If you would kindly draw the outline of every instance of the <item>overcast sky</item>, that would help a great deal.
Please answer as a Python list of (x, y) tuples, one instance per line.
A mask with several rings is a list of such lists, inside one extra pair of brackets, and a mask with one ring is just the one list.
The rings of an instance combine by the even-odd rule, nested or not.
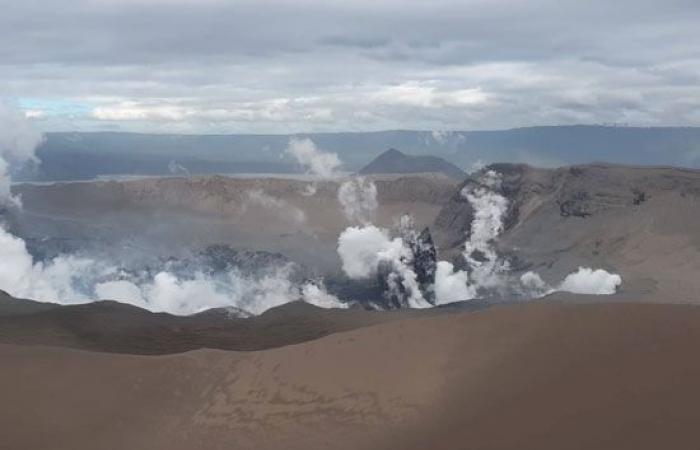
[(586, 123), (627, 123), (633, 125), (700, 125), (700, 0), (343, 0), (226, 1), (222, 0), (0, 0), (0, 96), (18, 105), (42, 130), (117, 130), (201, 133), (278, 133), (399, 129), (448, 130), (496, 129), (534, 125)]

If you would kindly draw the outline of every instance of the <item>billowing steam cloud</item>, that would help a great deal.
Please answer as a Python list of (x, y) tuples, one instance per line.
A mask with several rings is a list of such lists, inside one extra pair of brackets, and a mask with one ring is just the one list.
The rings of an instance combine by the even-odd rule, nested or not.
[(380, 258), (379, 254), (386, 251), (390, 246), (394, 245), (403, 246), (399, 241), (392, 243), (387, 231), (372, 225), (363, 227), (350, 227), (343, 231), (339, 237), (338, 242), (338, 252), (341, 259), (343, 271), (351, 278), (356, 279), (368, 278), (376, 272)]
[[(187, 276), (177, 275), (164, 268), (153, 275), (146, 272), (130, 273), (104, 261), (73, 255), (61, 255), (47, 262), (36, 261), (28, 251), (24, 240), (10, 233), (5, 227), (0, 225), (0, 288), (16, 297), (61, 303), (83, 303), (98, 299), (118, 300), (154, 311), (178, 314), (189, 314), (215, 307), (234, 308), (250, 314), (258, 314), (272, 307), (295, 300), (303, 300), (322, 307), (342, 308), (348, 306), (326, 291), (320, 281), (294, 282), (291, 276), (291, 264), (270, 269), (258, 275), (245, 275), (233, 269), (217, 276), (196, 270)], [(34, 151), (42, 136), (32, 131), (25, 122), (23, 115), (0, 104), (0, 206), (21, 206), (20, 200), (11, 195), (10, 164), (20, 164), (35, 160)], [(262, 192), (252, 191), (247, 200), (272, 208), (288, 207)], [(296, 222), (302, 223), (306, 219), (299, 209), (291, 218)]]
[(301, 289), (301, 296), (306, 302), (322, 308), (347, 308), (348, 304), (342, 302), (335, 296), (327, 292), (322, 280), (317, 280), (312, 282), (308, 282), (303, 285)]
[(168, 169), (171, 174), (174, 175), (183, 175), (188, 177), (191, 175), (189, 170), (186, 167), (179, 163), (175, 160), (171, 160), (168, 165)]
[(485, 170), (475, 182), (466, 186), (461, 193), (469, 202), (473, 209), (473, 217), (468, 238), (465, 243), (462, 255), (466, 264), (465, 270), (456, 270), (452, 262), (434, 260), (434, 275), (431, 286), (425, 286), (425, 277), (420, 280), (418, 260), (430, 258), (430, 252), (426, 253), (416, 243), (416, 234), (409, 222), (402, 220), (398, 228), (400, 236), (392, 238), (388, 231), (365, 222), (363, 226), (347, 228), (339, 237), (338, 250), (344, 273), (352, 279), (369, 279), (374, 276), (383, 279), (386, 286), (385, 298), (405, 300), (392, 301), (397, 306), (425, 307), (431, 304), (443, 304), (500, 294), (507, 295), (518, 295), (529, 298), (542, 296), (558, 290), (586, 294), (614, 294), (622, 281), (620, 276), (600, 269), (579, 268), (577, 272), (570, 274), (560, 283), (552, 288), (536, 272), (528, 272), (516, 279), (511, 273), (508, 260), (499, 256), (496, 246), (497, 237), (502, 233), (508, 208), (508, 200), (501, 193), (501, 176), (493, 170)]
[(343, 209), (345, 216), (351, 223), (368, 224), (373, 221), (378, 206), (376, 185), (370, 180), (357, 176), (350, 179), (342, 183), (338, 190), (338, 199)]
[(323, 284), (318, 282), (305, 282), (300, 285), (290, 280), (291, 265), (275, 268), (257, 276), (246, 276), (233, 269), (218, 277), (196, 271), (185, 279), (163, 269), (151, 277), (146, 273), (130, 274), (102, 261), (68, 255), (60, 256), (46, 263), (35, 262), (27, 250), (23, 240), (0, 228), (0, 287), (16, 297), (67, 304), (88, 302), (97, 299), (110, 299), (132, 304), (152, 311), (186, 315), (212, 308), (233, 307), (251, 314), (259, 314), (268, 309), (291, 301), (302, 300), (323, 307), (343, 308), (347, 305), (325, 291)]
[[(476, 187), (465, 187), (461, 194), (470, 202), (474, 210), (474, 218), (471, 225), (471, 234), (465, 245), (464, 257), (470, 269), (470, 281), (477, 290), (508, 287), (516, 284), (509, 275), (510, 267), (508, 261), (499, 257), (494, 245), (497, 238), (503, 230), (503, 223), (508, 207), (508, 200), (498, 192), (501, 186), (501, 176), (493, 170), (487, 170), (482, 174)], [(528, 272), (519, 277), (520, 287), (514, 291), (519, 291), (529, 297), (537, 297), (556, 291), (564, 291), (582, 294), (611, 295), (615, 293), (622, 281), (620, 276), (601, 269), (595, 270), (581, 267), (577, 272), (570, 274), (560, 283), (554, 287), (548, 286), (536, 272)]]
[(386, 284), (387, 289), (385, 296), (399, 304), (396, 306), (407, 306), (413, 308), (423, 308), (431, 306), (424, 297), (415, 271), (412, 265), (414, 258), (414, 253), (401, 236), (390, 239), (388, 231), (372, 225), (367, 225), (362, 227), (350, 227), (341, 233), (338, 242), (338, 253), (341, 259), (343, 270), (347, 276), (353, 279), (366, 279), (379, 275)]
[[(378, 205), (376, 185), (370, 180), (359, 176), (354, 176), (340, 184), (337, 195), (338, 200), (348, 221), (354, 224), (367, 224), (371, 223)], [(328, 152), (319, 149), (311, 139), (291, 139), (285, 152), (294, 158), (307, 174), (313, 175), (320, 179), (329, 179), (341, 177), (339, 170), (343, 164), (336, 153)], [(317, 191), (316, 180), (308, 185), (301, 194), (305, 196), (314, 196)]]
[(622, 283), (620, 275), (610, 273), (601, 269), (594, 270), (590, 268), (580, 267), (577, 272), (567, 275), (563, 282), (559, 285), (558, 290), (581, 294), (604, 295), (614, 294)]
[(468, 272), (462, 271), (455, 271), (452, 263), (445, 261), (438, 261), (437, 266), (434, 290), (437, 304), (446, 304), (454, 302), (472, 299), (476, 297), (477, 293), (473, 284), (470, 284)]
[(540, 297), (557, 291), (591, 295), (611, 295), (617, 292), (622, 283), (622, 279), (620, 275), (610, 273), (602, 269), (594, 269), (586, 267), (579, 267), (577, 271), (567, 275), (563, 281), (553, 287), (549, 285), (536, 273), (531, 271), (526, 273), (521, 276), (520, 280), (524, 293), (531, 297)]
[(290, 222), (294, 225), (300, 226), (305, 224), (307, 220), (306, 215), (303, 210), (291, 204), (285, 200), (269, 195), (261, 189), (252, 189), (246, 193), (246, 197), (242, 207), (244, 212), (249, 204), (257, 205), (274, 212), (279, 213), (280, 219)]
[(17, 166), (30, 162), (36, 162), (35, 149), (43, 140), (42, 135), (34, 130), (29, 126), (23, 113), (19, 110), (0, 100), (0, 207), (21, 206), (21, 200), (11, 194), (11, 186), (10, 165)]
[(470, 203), (474, 211), (474, 216), (471, 226), (471, 232), (469, 238), (465, 243), (463, 255), (471, 270), (470, 275), (474, 284), (483, 288), (494, 288), (503, 284), (503, 277), (509, 269), (508, 261), (499, 258), (494, 246), (495, 241), (503, 230), (503, 222), (508, 206), (508, 200), (497, 192), (501, 183), (500, 177), (493, 169), (484, 173), (480, 180), (480, 185), (476, 187), (465, 187), (461, 193)]
[(520, 276), (521, 291), (525, 297), (539, 297), (548, 294), (554, 290), (549, 286), (545, 282), (537, 272), (529, 271)]
[(337, 154), (328, 152), (321, 151), (311, 139), (301, 139), (291, 138), (285, 152), (294, 158), (301, 167), (308, 173), (325, 179), (334, 177), (342, 164)]
[[(591, 294), (612, 294), (623, 282), (619, 275), (583, 267), (554, 287), (548, 286), (537, 273), (529, 272), (516, 279), (511, 275), (508, 260), (499, 256), (495, 243), (502, 230), (509, 202), (501, 193), (501, 177), (494, 171), (488, 170), (461, 192), (475, 210), (469, 236), (465, 243), (463, 254), (466, 268), (458, 271), (451, 262), (437, 261), (435, 248), (428, 232), (416, 233), (409, 221), (401, 219), (397, 236), (372, 224), (377, 207), (377, 188), (371, 180), (355, 176), (343, 182), (338, 189), (338, 200), (352, 225), (340, 234), (338, 241), (338, 251), (345, 274), (352, 279), (375, 279), (383, 289), (386, 300), (395, 307), (421, 308), (484, 296), (499, 290), (518, 291), (528, 296), (539, 296), (557, 290)], [(211, 308), (231, 308), (250, 314), (258, 314), (272, 307), (295, 300), (303, 300), (321, 307), (347, 307), (345, 303), (327, 292), (322, 280), (293, 281), (292, 264), (272, 267), (252, 275), (231, 268), (216, 274), (199, 267), (182, 274), (165, 265), (153, 271), (130, 272), (103, 260), (73, 255), (61, 255), (47, 261), (35, 261), (23, 240), (0, 225), (0, 287), (14, 296), (63, 303), (80, 303), (99, 298), (123, 301), (151, 310), (180, 314), (190, 314)], [(0, 206), (21, 207), (20, 200), (12, 196), (10, 179), (11, 165), (35, 161), (34, 151), (42, 137), (27, 127), (23, 115), (0, 104)], [(288, 151), (308, 173), (324, 178), (337, 177), (340, 161), (335, 154), (320, 151), (309, 139), (290, 141)], [(245, 205), (256, 204), (269, 209), (283, 211), (286, 218), (299, 226), (307, 220), (303, 211), (260, 190), (247, 192)], [(314, 184), (308, 194), (315, 195)]]
[(178, 314), (190, 314), (212, 308), (228, 308), (232, 307), (250, 314), (257, 315), (271, 308), (299, 299), (325, 308), (343, 308), (347, 306), (327, 292), (322, 284), (307, 282), (299, 286), (290, 280), (290, 266), (285, 266), (258, 277), (247, 277), (234, 270), (227, 273), (225, 277), (216, 279), (199, 272), (189, 279), (181, 279), (171, 273), (160, 272), (151, 280), (140, 285), (128, 280), (107, 281), (96, 285), (95, 292), (100, 299), (118, 299), (154, 311), (162, 311)]
[(56, 258), (47, 265), (40, 262), (35, 263), (32, 257), (28, 252), (24, 241), (0, 227), (0, 287), (16, 297), (51, 301), (49, 300), (63, 299), (67, 302), (72, 302), (83, 298), (74, 289), (79, 274), (83, 274), (89, 271), (101, 270), (91, 261), (68, 256)]

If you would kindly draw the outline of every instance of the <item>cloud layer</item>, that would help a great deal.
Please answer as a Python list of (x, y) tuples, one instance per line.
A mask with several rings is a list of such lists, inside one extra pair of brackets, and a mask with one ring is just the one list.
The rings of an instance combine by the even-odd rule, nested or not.
[(219, 0), (71, 0), (53, 8), (45, 2), (15, 2), (0, 15), (0, 96), (17, 97), (28, 115), (47, 129), (115, 129), (190, 132), (283, 132), (412, 128), (430, 130), (496, 128), (541, 124), (622, 122), (640, 125), (697, 125), (700, 120), (700, 30), (700, 5), (694, 0), (621, 0), (616, 2), (563, 0), (466, 0), (354, 2), (281, 0), (226, 2)]

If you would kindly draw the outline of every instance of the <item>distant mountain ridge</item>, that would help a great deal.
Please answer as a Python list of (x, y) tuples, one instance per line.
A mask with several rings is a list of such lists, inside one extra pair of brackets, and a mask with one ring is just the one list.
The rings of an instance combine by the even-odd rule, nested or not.
[(407, 155), (398, 150), (391, 148), (377, 157), (359, 171), (361, 175), (380, 174), (398, 174), (421, 173), (440, 173), (452, 178), (462, 180), (467, 176), (460, 168), (440, 157), (431, 155)]
[(99, 175), (128, 174), (169, 175), (171, 166), (182, 167), (192, 174), (227, 173), (294, 173), (298, 168), (292, 158), (284, 153), (291, 137), (308, 138), (325, 151), (336, 153), (349, 171), (357, 171), (387, 148), (398, 148), (408, 155), (428, 154), (444, 158), (461, 167), (501, 162), (525, 163), (545, 167), (604, 162), (630, 165), (660, 165), (700, 167), (700, 127), (661, 127), (647, 128), (586, 125), (567, 126), (546, 126), (487, 131), (453, 131), (445, 132), (400, 130), (395, 131), (319, 133), (303, 133), (283, 135), (183, 135), (110, 132), (51, 132), (37, 151), (42, 163), (35, 171), (15, 175), (15, 179), (50, 181), (93, 178)]

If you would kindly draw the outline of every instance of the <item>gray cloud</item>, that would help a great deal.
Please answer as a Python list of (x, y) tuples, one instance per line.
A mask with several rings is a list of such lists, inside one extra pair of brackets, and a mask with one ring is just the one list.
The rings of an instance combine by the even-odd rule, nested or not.
[(696, 1), (620, 0), (615, 2), (562, 0), (366, 1), (341, 2), (313, 0), (260, 2), (256, 1), (228, 2), (216, 0), (79, 0), (63, 2), (11, 2), (0, 16), (0, 96), (18, 99), (43, 129), (112, 129), (193, 132), (283, 132), (401, 128), (436, 129), (499, 128), (540, 124), (621, 122), (639, 125), (697, 125), (700, 120), (700, 30), (700, 6)]

